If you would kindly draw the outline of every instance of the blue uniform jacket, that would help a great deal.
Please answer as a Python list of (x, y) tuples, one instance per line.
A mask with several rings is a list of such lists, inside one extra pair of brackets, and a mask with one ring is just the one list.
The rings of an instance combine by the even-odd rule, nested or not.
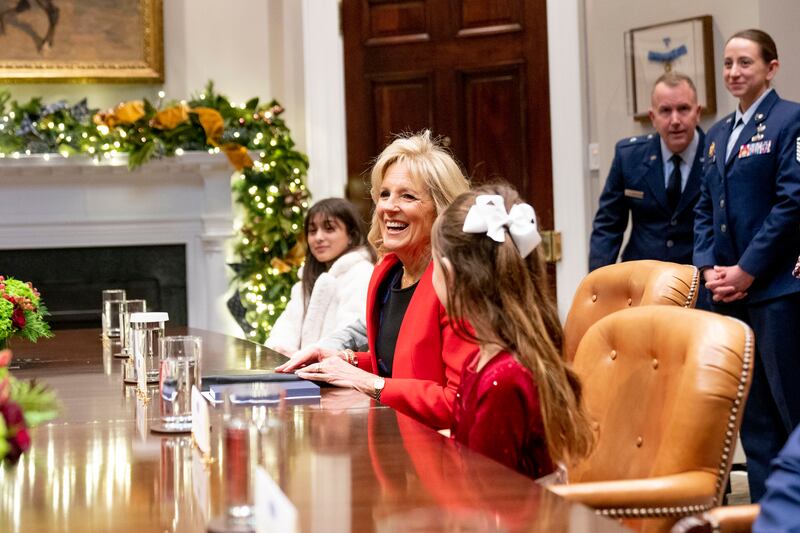
[(630, 211), (632, 220), (630, 238), (622, 255), (622, 261), (646, 259), (668, 261), (687, 264), (691, 263), (693, 246), (694, 206), (698, 198), (704, 151), (704, 133), (698, 129), (699, 141), (697, 152), (678, 206), (674, 215), (668, 205), (659, 135), (653, 134), (638, 138), (623, 139), (616, 145), (615, 154), (594, 221), (590, 244), (589, 270), (617, 262)]
[(789, 437), (786, 444), (776, 459), (772, 461), (772, 470), (766, 481), (767, 490), (763, 498), (759, 502), (761, 506), (760, 512), (752, 528), (753, 533), (800, 532), (800, 425)]
[(694, 264), (699, 267), (738, 265), (756, 278), (748, 291), (748, 302), (758, 302), (800, 291), (800, 281), (792, 276), (800, 245), (800, 104), (780, 99), (773, 90), (761, 103), (752, 118), (742, 131), (729, 159), (725, 161), (726, 146), (733, 126), (734, 113), (713, 126), (707, 135), (705, 165), (700, 198), (696, 206)]

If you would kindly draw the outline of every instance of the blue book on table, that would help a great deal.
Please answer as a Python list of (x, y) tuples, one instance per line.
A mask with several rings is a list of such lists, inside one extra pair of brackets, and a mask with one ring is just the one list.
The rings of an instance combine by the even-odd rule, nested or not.
[(216, 404), (223, 401), (226, 394), (230, 396), (231, 402), (235, 404), (264, 405), (277, 405), (283, 397), (289, 403), (306, 403), (320, 401), (320, 387), (309, 381), (300, 380), (299, 381), (261, 382), (212, 384), (208, 387), (210, 399)]

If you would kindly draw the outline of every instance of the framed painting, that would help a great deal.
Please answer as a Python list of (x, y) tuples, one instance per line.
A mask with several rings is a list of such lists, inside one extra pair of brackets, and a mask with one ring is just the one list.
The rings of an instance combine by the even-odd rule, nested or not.
[(58, 81), (85, 82), (162, 82), (164, 78), (162, 0), (0, 0), (0, 82), (35, 82)]
[(648, 120), (651, 91), (656, 79), (666, 72), (675, 71), (688, 75), (694, 82), (703, 114), (716, 114), (716, 97), (712, 21), (712, 16), (701, 16), (633, 29), (625, 33), (625, 39), (629, 110), (636, 120)]

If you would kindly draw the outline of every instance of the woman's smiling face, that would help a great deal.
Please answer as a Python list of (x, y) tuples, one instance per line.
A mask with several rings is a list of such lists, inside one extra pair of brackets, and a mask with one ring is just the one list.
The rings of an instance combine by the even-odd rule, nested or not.
[(431, 230), (436, 217), (436, 210), (432, 197), (424, 184), (415, 182), (403, 163), (394, 163), (386, 170), (378, 195), (376, 207), (377, 219), (380, 225), (383, 249), (397, 253), (403, 263), (419, 257), (422, 253), (429, 254)]

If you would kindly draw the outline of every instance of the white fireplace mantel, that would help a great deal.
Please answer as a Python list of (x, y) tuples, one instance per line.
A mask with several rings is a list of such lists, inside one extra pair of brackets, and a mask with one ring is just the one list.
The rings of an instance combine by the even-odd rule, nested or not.
[(131, 172), (127, 167), (127, 158), (121, 157), (99, 162), (88, 158), (37, 155), (0, 158), (0, 250), (114, 246), (184, 244), (186, 249), (187, 297), (189, 326), (242, 336), (241, 331), (230, 316), (224, 303), (229, 289), (230, 273), (226, 266), (229, 239), (233, 234), (233, 214), (231, 188), (232, 169), (224, 155), (201, 152), (150, 162)]

